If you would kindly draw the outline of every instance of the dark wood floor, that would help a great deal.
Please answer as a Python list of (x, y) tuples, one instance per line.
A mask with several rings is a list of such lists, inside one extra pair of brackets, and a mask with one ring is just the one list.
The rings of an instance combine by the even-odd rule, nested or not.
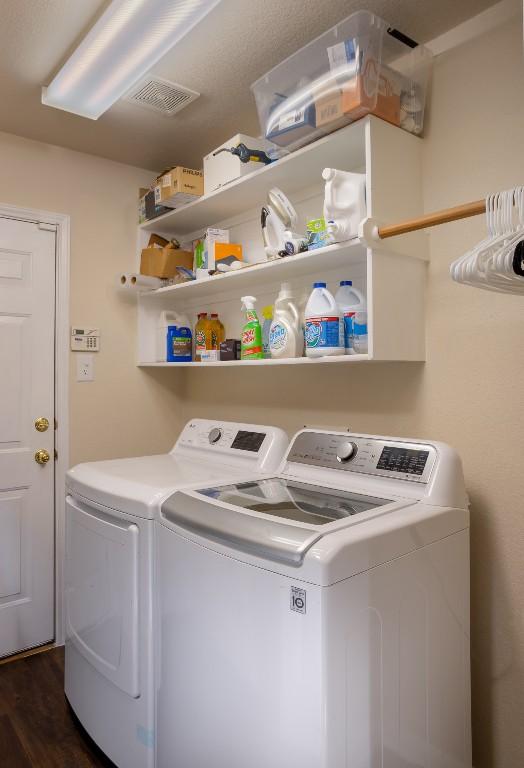
[(78, 725), (66, 701), (63, 690), (64, 666), (64, 648), (54, 648), (48, 651), (0, 665), (0, 768), (109, 768), (114, 765), (105, 758)]

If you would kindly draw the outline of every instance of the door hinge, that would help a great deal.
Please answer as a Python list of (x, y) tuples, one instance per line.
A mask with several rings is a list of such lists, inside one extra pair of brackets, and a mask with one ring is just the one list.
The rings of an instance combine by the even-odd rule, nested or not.
[(54, 418), (54, 430), (56, 431), (58, 428), (58, 423), (56, 418)]
[(57, 461), (58, 459), (58, 453), (56, 449), (54, 451), (54, 460)]
[(55, 232), (57, 231), (57, 225), (55, 224), (51, 224), (43, 222), (38, 222), (38, 228), (41, 230)]

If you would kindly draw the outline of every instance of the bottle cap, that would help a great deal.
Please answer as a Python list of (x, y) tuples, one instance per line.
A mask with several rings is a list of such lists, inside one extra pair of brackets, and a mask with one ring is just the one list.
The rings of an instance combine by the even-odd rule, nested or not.
[(273, 305), (269, 305), (262, 308), (262, 313), (264, 318), (267, 319), (272, 319), (273, 315)]
[(207, 317), (207, 312), (202, 312), (198, 313), (198, 319), (205, 317)]
[(340, 281), (340, 286), (345, 286), (347, 285), (352, 286), (353, 282), (350, 280), (342, 280), (344, 281)]
[(218, 313), (211, 313), (211, 318), (218, 318)]
[(326, 283), (324, 282), (316, 282), (313, 284), (313, 288), (326, 288)]

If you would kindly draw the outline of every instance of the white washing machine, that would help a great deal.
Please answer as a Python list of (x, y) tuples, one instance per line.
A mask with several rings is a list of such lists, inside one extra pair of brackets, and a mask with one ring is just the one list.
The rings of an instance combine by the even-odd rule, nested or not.
[(160, 624), (157, 708), (157, 768), (431, 768), (470, 768), (469, 585), (469, 515), (460, 460), (452, 449), (441, 443), (305, 430), (297, 434), (278, 473), (227, 484), (208, 484), (197, 490), (176, 492), (162, 504), (157, 554)]
[(66, 501), (66, 633), (65, 692), (70, 704), (88, 733), (112, 761), (121, 768), (149, 768), (154, 765), (153, 596), (153, 529), (160, 502), (178, 488), (237, 479), (274, 470), (280, 463), (288, 444), (286, 434), (277, 428), (194, 419), (187, 424), (171, 452), (165, 455), (80, 464), (67, 475), (68, 495)]

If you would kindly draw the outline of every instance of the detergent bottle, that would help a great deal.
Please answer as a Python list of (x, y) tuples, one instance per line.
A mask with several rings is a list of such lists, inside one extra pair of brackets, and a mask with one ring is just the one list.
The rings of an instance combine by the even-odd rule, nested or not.
[(211, 336), (210, 319), (208, 319), (206, 312), (200, 312), (195, 327), (195, 332), (194, 336), (195, 340), (195, 362), (201, 362), (202, 353), (211, 348)]
[(271, 355), (273, 359), (300, 357), (303, 353), (303, 335), (299, 309), (289, 283), (282, 283), (280, 291), (274, 306), (273, 320), (271, 324), (269, 344)]
[[(340, 286), (335, 295), (335, 299), (341, 314), (341, 344), (344, 346), (346, 354), (353, 354), (357, 351), (354, 347), (355, 333), (354, 320), (358, 315), (359, 321), (359, 336), (365, 335), (366, 339), (359, 339), (357, 343), (359, 344), (359, 352), (363, 351), (367, 352), (367, 309), (366, 298), (358, 289), (353, 286), (352, 281), (348, 280), (340, 281)], [(363, 324), (366, 328), (362, 328)]]
[(264, 319), (262, 327), (263, 356), (265, 360), (266, 359), (271, 358), (269, 343), (270, 330), (273, 318), (273, 306), (269, 305), (262, 308), (262, 314)]
[(324, 216), (326, 224), (328, 242), (333, 243), (347, 240), (357, 236), (360, 222), (366, 217), (365, 174), (348, 172), (325, 167), (322, 174), (325, 181)]
[(340, 338), (340, 311), (332, 294), (327, 290), (325, 282), (315, 282), (305, 309), (305, 340), (307, 357), (317, 357), (329, 355), (344, 355), (344, 348)]
[(211, 328), (211, 350), (220, 350), (220, 345), (225, 339), (225, 330), (224, 326), (220, 320), (217, 313), (212, 313), (210, 322)]
[(256, 298), (252, 296), (244, 296), (241, 300), (246, 317), (246, 322), (242, 330), (241, 339), (241, 360), (248, 360), (263, 359), (262, 336), (262, 330), (255, 308)]
[(173, 311), (163, 310), (159, 315), (157, 320), (155, 346), (155, 359), (159, 362), (164, 362), (170, 359), (169, 357), (172, 346), (168, 337), (169, 328), (174, 326), (188, 328), (190, 323), (185, 316)]

